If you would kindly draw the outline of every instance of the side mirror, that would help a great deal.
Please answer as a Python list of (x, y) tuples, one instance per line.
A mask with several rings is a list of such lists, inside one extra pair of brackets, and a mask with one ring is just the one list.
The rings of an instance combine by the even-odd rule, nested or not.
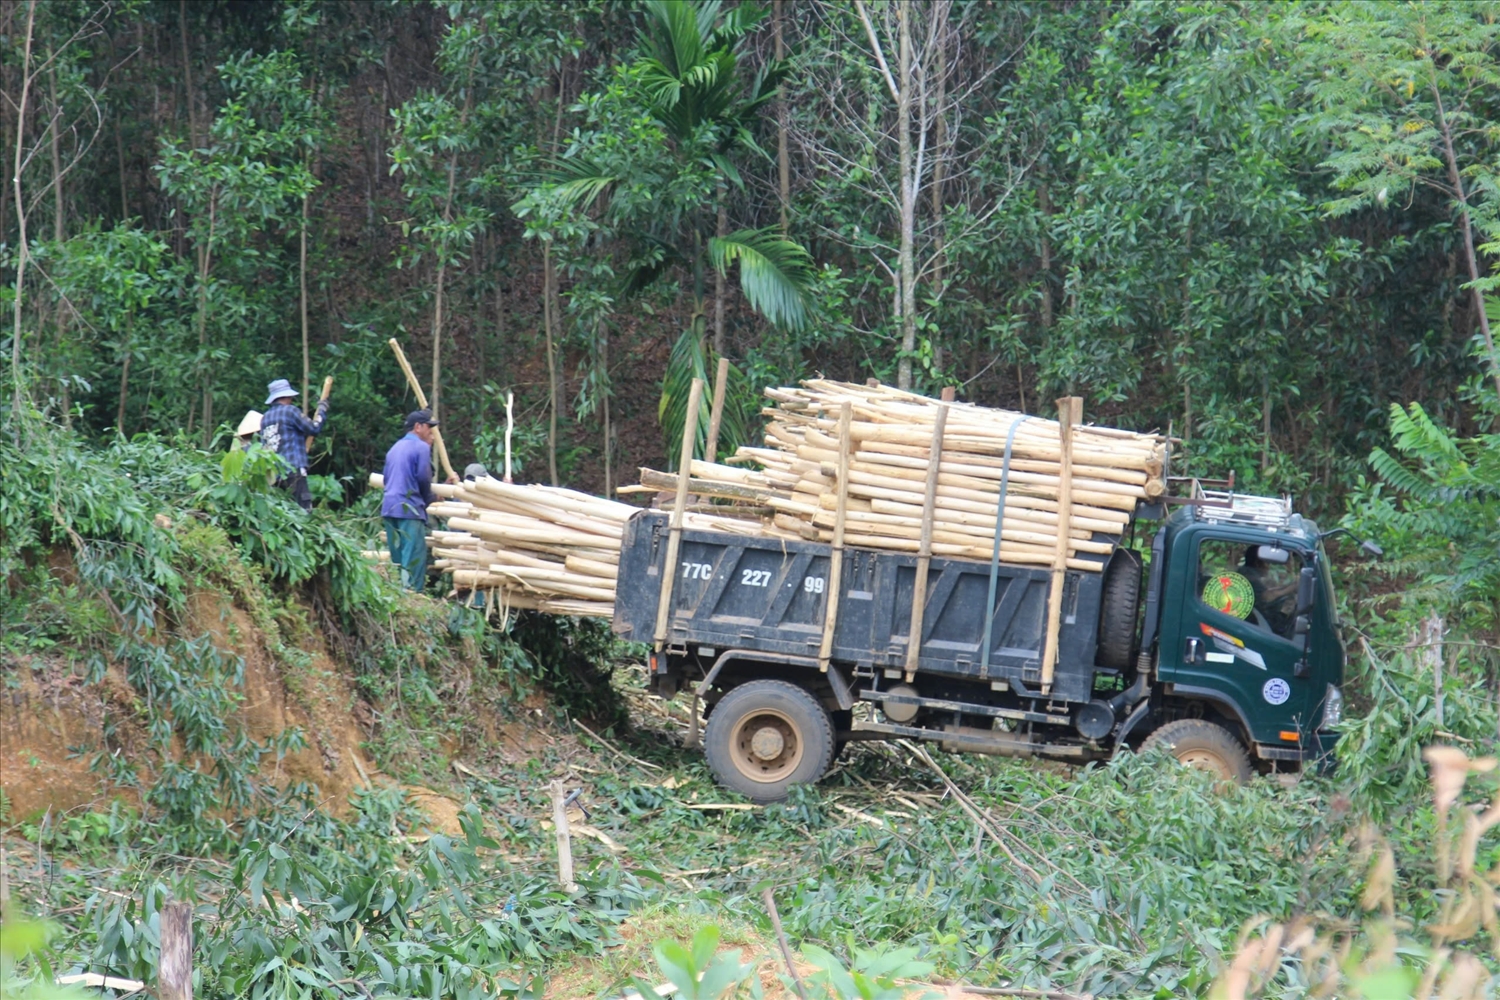
[(1305, 615), (1315, 606), (1317, 586), (1317, 573), (1315, 567), (1307, 566), (1300, 571), (1297, 590), (1296, 614), (1300, 617)]
[(1293, 639), (1303, 655), (1294, 666), (1294, 676), (1299, 677), (1307, 676), (1311, 671), (1311, 666), (1306, 656), (1311, 628), (1310, 617), (1305, 614), (1298, 614), (1294, 620)]
[(1367, 540), (1360, 543), (1360, 551), (1373, 558), (1379, 558), (1383, 556), (1383, 548), (1375, 543)]
[(1257, 547), (1257, 556), (1262, 562), (1281, 565), (1288, 563), (1290, 559), (1290, 553), (1286, 549), (1276, 546), (1262, 545)]

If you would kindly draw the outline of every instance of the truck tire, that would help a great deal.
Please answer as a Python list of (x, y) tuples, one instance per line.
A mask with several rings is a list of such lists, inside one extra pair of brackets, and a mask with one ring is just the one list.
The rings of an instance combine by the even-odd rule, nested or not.
[(1142, 570), (1139, 554), (1127, 549), (1117, 548), (1104, 571), (1096, 661), (1101, 666), (1112, 669), (1126, 669), (1133, 664)]
[(707, 723), (704, 746), (707, 762), (720, 784), (760, 803), (784, 800), (791, 784), (816, 782), (828, 768), (834, 755), (834, 730), (827, 711), (811, 693), (796, 685), (780, 680), (755, 680), (733, 688), (719, 701)]
[(1250, 760), (1244, 747), (1238, 739), (1222, 726), (1200, 719), (1183, 719), (1168, 723), (1150, 734), (1141, 746), (1143, 752), (1152, 747), (1163, 747), (1177, 760), (1184, 765), (1213, 772), (1224, 780), (1244, 784), (1248, 782), (1252, 773)]

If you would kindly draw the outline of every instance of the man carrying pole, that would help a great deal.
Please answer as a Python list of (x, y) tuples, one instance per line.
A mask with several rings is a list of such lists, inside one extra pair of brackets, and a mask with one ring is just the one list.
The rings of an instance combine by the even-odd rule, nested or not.
[(426, 542), (427, 507), (435, 500), (432, 489), (432, 444), (437, 423), (429, 410), (423, 409), (411, 412), (405, 420), (405, 434), (388, 451), (383, 469), (384, 489), (382, 516), (393, 566), (399, 566), (408, 589), (420, 592), (425, 588), (428, 557)]
[(308, 442), (323, 429), (329, 406), (326, 396), (320, 400), (311, 421), (292, 404), (298, 395), (285, 378), (269, 382), (267, 402), (269, 409), (261, 418), (260, 429), (262, 445), (279, 456), (282, 466), (277, 482), (305, 510), (312, 510), (312, 500), (307, 482)]

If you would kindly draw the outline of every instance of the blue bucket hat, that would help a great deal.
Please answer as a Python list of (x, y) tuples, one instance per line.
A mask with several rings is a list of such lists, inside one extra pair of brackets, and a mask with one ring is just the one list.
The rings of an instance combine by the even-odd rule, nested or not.
[(278, 379), (268, 383), (268, 394), (265, 404), (269, 405), (278, 399), (290, 396), (295, 397), (299, 395), (287, 379)]

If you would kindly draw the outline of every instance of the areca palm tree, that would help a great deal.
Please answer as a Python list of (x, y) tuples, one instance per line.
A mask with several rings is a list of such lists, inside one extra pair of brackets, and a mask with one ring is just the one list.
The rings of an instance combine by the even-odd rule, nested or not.
[[(659, 413), (667, 442), (680, 440), (691, 378), (707, 376), (711, 361), (707, 335), (707, 279), (710, 268), (723, 280), (733, 271), (748, 304), (775, 327), (796, 331), (808, 322), (807, 294), (814, 278), (808, 251), (771, 229), (727, 229), (724, 200), (729, 187), (744, 187), (734, 159), (746, 154), (763, 156), (752, 130), (786, 72), (786, 61), (772, 61), (751, 78), (743, 70), (739, 53), (747, 33), (766, 15), (763, 8), (747, 2), (725, 11), (720, 0), (647, 0), (641, 42), (643, 54), (627, 73), (676, 161), (668, 167), (678, 178), (705, 174), (713, 180), (714, 198), (690, 197), (677, 204), (643, 206), (637, 189), (623, 196), (631, 163), (617, 157), (607, 162), (577, 139), (564, 157), (552, 194), (576, 212), (594, 205), (636, 247), (635, 264), (625, 274), (620, 291), (627, 297), (645, 290), (670, 273), (691, 273), (692, 315), (674, 347), (664, 381)], [(743, 391), (732, 393), (721, 435), (729, 446), (744, 438), (746, 415), (752, 410)], [(701, 412), (699, 438), (706, 438), (709, 416)]]

